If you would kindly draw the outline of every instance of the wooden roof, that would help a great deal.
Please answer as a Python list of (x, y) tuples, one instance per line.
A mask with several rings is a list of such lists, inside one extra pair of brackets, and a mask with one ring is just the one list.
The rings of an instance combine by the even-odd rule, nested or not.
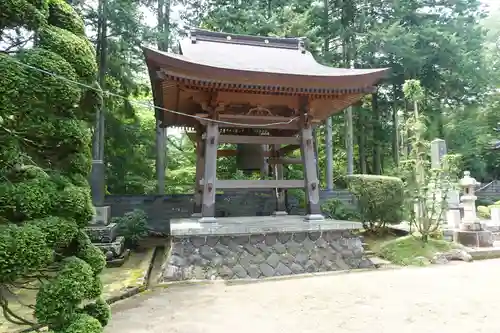
[[(374, 87), (387, 73), (389, 69), (356, 69), (334, 68), (318, 64), (311, 54), (305, 50), (302, 38), (281, 38), (237, 35), (196, 29), (191, 29), (189, 38), (184, 38), (180, 43), (180, 54), (167, 53), (144, 47), (144, 53), (149, 70), (154, 92), (155, 105), (179, 111), (183, 113), (196, 113), (201, 110), (193, 110), (194, 106), (182, 99), (193, 97), (186, 94), (186, 90), (197, 90), (209, 92), (230, 92), (295, 96), (299, 95), (331, 100), (338, 100), (335, 107), (329, 106), (328, 114), (321, 114), (320, 118), (325, 118), (332, 113), (337, 112), (354, 103), (365, 94), (373, 91)], [(193, 126), (194, 122), (186, 117), (169, 114), (165, 120), (167, 126)]]

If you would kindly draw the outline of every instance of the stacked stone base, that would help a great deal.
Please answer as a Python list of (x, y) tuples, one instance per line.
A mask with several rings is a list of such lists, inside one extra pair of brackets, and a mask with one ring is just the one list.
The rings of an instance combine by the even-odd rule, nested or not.
[(109, 267), (119, 267), (125, 262), (131, 252), (125, 249), (125, 238), (121, 236), (117, 236), (118, 232), (118, 225), (115, 223), (110, 223), (110, 207), (96, 207), (96, 214), (89, 226), (85, 230), (94, 245), (101, 249), (106, 257), (107, 265)]
[(458, 243), (468, 247), (493, 247), (495, 239), (493, 233), (487, 230), (477, 231), (468, 231), (460, 230), (455, 232), (455, 239)]
[(167, 255), (161, 278), (164, 282), (197, 279), (195, 280), (236, 279), (258, 279), (267, 277), (284, 276), (305, 273), (311, 273), (374, 267), (373, 263), (363, 255), (362, 241), (350, 231), (335, 230), (331, 231), (278, 232), (265, 234), (229, 235), (215, 235), (203, 236), (197, 235), (173, 236), (171, 240), (171, 251)]

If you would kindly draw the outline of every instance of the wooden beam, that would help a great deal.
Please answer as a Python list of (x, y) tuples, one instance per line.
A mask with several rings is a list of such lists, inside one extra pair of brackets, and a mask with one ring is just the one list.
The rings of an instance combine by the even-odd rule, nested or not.
[(292, 144), (299, 144), (299, 138), (295, 137), (284, 137), (262, 136), (254, 136), (232, 135), (219, 135), (219, 144), (225, 143), (232, 144)]
[(221, 150), (217, 150), (217, 157), (227, 157), (236, 156), (237, 154), (237, 150), (225, 149)]
[(302, 164), (302, 159), (300, 158), (270, 158), (268, 163), (272, 165), (277, 165), (296, 164)]
[(296, 150), (300, 148), (300, 145), (296, 144), (291, 144), (289, 145), (279, 149), (278, 152), (279, 155), (282, 156), (283, 156)]
[[(268, 116), (239, 115), (231, 114), (219, 114), (219, 120), (228, 123), (219, 123), (220, 128), (254, 128), (277, 129), (299, 129), (299, 119), (294, 117)], [(210, 116), (205, 113), (198, 113), (195, 115), (199, 118), (207, 118)], [(208, 124), (208, 120), (198, 119), (204, 125)]]
[[(305, 180), (216, 180), (215, 185), (216, 189), (257, 189), (280, 188), (288, 189), (293, 188), (304, 188)], [(200, 181), (203, 182), (203, 180)]]

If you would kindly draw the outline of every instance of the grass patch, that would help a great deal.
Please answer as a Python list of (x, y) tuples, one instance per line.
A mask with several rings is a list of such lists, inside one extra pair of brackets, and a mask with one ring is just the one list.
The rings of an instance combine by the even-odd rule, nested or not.
[(418, 238), (410, 235), (380, 242), (377, 242), (372, 249), (378, 256), (398, 265), (409, 266), (407, 265), (422, 266), (430, 264), (430, 261), (437, 252), (446, 252), (456, 247), (453, 243), (443, 240), (429, 239), (428, 243), (424, 243)]

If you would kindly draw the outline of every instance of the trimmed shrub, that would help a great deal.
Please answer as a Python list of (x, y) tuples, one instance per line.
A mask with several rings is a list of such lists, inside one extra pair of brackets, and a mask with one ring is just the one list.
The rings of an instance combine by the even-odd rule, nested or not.
[(491, 216), (490, 208), (486, 206), (478, 206), (477, 209), (478, 216), (484, 219), (489, 219)]
[(404, 190), (403, 182), (400, 178), (394, 177), (370, 175), (352, 175), (347, 177), (348, 187), (357, 200), (362, 222), (366, 230), (375, 231), (379, 228), (383, 227), (387, 224), (397, 224), (401, 222), (403, 216)]
[(125, 216), (113, 218), (113, 222), (119, 224), (119, 235), (125, 237), (126, 246), (130, 248), (135, 248), (138, 246), (138, 242), (144, 237), (148, 235), (147, 222), (147, 216), (145, 212), (141, 210), (137, 209), (133, 211), (125, 213)]
[(338, 220), (353, 221), (360, 221), (360, 213), (353, 208), (347, 205), (341, 201), (337, 199), (330, 199), (326, 201), (321, 205), (321, 210), (323, 214), (326, 218)]

